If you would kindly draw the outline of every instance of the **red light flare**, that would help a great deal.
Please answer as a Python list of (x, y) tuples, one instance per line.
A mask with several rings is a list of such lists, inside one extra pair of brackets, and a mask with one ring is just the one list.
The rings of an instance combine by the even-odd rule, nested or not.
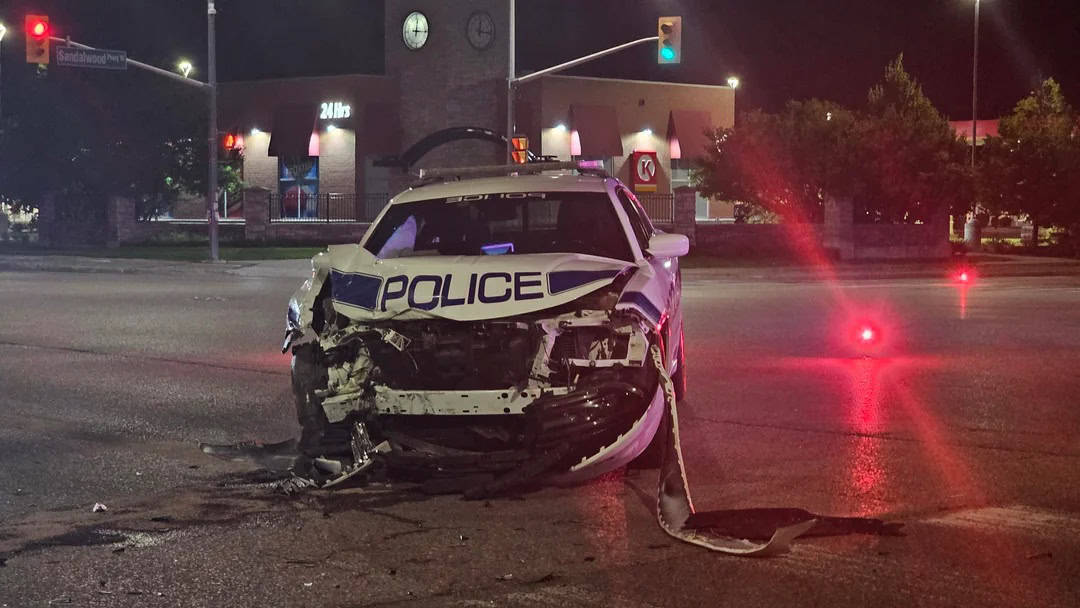
[(30, 32), (34, 37), (39, 38), (44, 37), (48, 32), (48, 26), (45, 22), (41, 21), (36, 21), (31, 24)]
[(968, 290), (973, 286), (976, 278), (976, 273), (974, 269), (965, 267), (956, 271), (952, 276), (953, 282), (958, 287), (960, 314), (961, 320), (966, 319)]

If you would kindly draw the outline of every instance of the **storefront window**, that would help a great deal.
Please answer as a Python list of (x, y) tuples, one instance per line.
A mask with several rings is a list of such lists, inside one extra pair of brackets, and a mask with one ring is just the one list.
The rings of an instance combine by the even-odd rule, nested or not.
[(281, 217), (290, 218), (306, 218), (317, 217), (318, 211), (319, 157), (278, 157), (278, 191), (281, 203)]
[[(676, 188), (683, 187), (688, 187), (692, 186), (690, 175), (692, 164), (689, 159), (671, 159), (670, 163), (671, 187), (673, 193)], [(703, 196), (699, 193), (695, 192), (696, 199), (695, 206), (695, 218), (698, 220), (706, 220), (710, 219), (709, 199)]]

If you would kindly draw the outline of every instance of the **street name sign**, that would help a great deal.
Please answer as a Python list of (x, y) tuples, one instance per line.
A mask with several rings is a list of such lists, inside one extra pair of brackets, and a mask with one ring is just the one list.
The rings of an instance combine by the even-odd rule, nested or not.
[(125, 51), (97, 49), (84, 49), (68, 46), (57, 46), (55, 52), (56, 65), (71, 67), (123, 70), (127, 70), (127, 56)]

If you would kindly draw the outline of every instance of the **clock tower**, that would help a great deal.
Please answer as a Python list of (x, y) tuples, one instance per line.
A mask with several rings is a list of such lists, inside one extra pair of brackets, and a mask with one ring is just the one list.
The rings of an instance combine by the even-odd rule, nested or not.
[[(445, 128), (465, 126), (487, 128), (501, 134), (505, 129), (506, 85), (509, 61), (508, 31), (509, 25), (509, 0), (385, 0), (385, 49), (386, 75), (396, 79), (400, 92), (400, 116), (403, 133), (403, 150), (430, 134)], [(458, 141), (438, 147), (421, 160), (416, 167), (456, 166), (500, 163), (506, 153), (488, 141)]]

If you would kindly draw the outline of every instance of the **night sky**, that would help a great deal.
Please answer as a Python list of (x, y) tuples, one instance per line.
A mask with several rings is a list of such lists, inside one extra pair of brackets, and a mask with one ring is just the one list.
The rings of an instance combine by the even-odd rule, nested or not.
[[(723, 84), (732, 73), (741, 77), (738, 110), (760, 107), (774, 111), (789, 99), (826, 98), (852, 106), (860, 105), (889, 60), (903, 51), (906, 63), (937, 107), (952, 119), (970, 119), (973, 0), (518, 0), (518, 58), (520, 74), (642, 36), (655, 35), (656, 19), (660, 14), (684, 16), (683, 65), (656, 66), (654, 46), (638, 48), (571, 72), (584, 75)], [(378, 0), (217, 0), (220, 80), (382, 71), (382, 2)], [(982, 0), (980, 63), (980, 117), (1002, 115), (1041, 78), (1057, 77), (1074, 105), (1080, 106), (1080, 0)], [(50, 14), (55, 32), (90, 45), (127, 50), (130, 57), (168, 67), (183, 55), (195, 61), (200, 79), (205, 79), (205, 2), (201, 0), (0, 0), (0, 19), (11, 28), (22, 29), (22, 15), (32, 9)], [(4, 42), (4, 95), (17, 95), (18, 70), (24, 70), (22, 42), (9, 36)]]

